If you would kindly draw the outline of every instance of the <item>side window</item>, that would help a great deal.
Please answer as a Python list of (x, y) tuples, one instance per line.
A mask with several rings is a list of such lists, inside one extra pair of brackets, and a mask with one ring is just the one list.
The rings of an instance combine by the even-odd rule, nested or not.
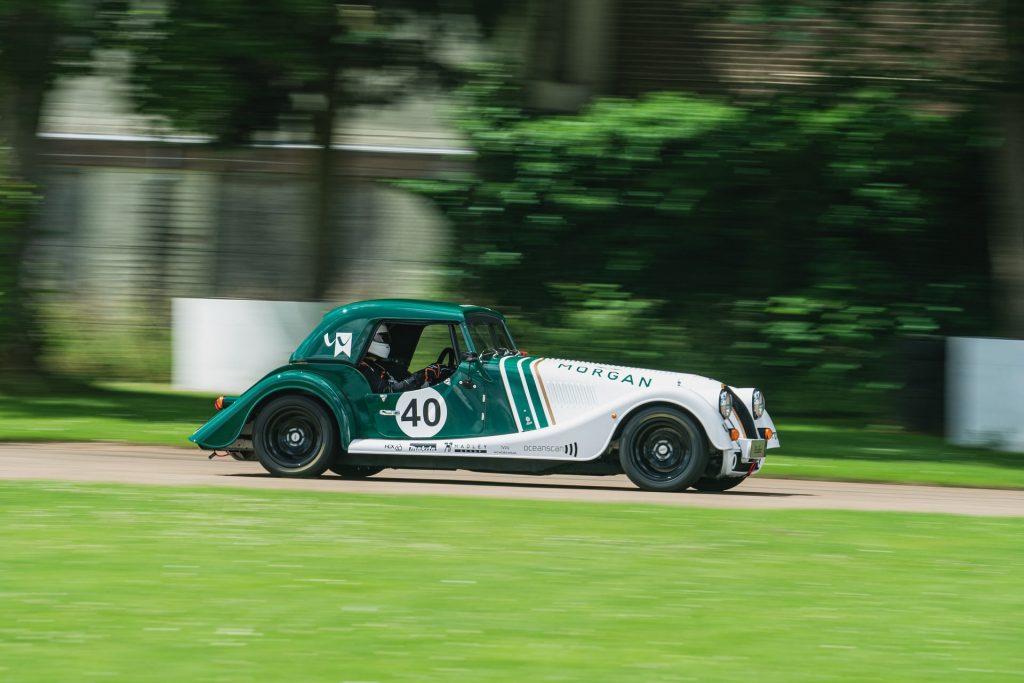
[[(444, 349), (452, 346), (450, 329), (451, 325), (443, 323), (430, 325), (424, 327), (410, 365), (410, 369), (416, 370), (437, 362), (439, 356)], [(455, 350), (457, 359), (460, 352), (467, 348), (458, 327), (456, 327), (456, 337), (460, 348)]]

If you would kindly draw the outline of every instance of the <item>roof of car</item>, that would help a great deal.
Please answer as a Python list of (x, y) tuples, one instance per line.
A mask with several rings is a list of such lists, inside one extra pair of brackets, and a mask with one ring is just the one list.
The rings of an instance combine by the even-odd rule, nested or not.
[(471, 305), (412, 299), (379, 299), (355, 302), (335, 308), (325, 315), (324, 320), (351, 317), (382, 319), (439, 320), (462, 320), (466, 314), (481, 313), (503, 318), (501, 314), (489, 308)]
[(433, 322), (462, 322), (467, 315), (479, 314), (492, 316), (504, 320), (501, 314), (491, 309), (484, 307), (432, 301), (405, 299), (381, 299), (356, 302), (337, 307), (325, 314), (323, 318), (298, 346), (290, 358), (292, 362), (315, 358), (335, 359), (350, 362), (361, 354), (368, 343), (375, 323), (382, 321)]

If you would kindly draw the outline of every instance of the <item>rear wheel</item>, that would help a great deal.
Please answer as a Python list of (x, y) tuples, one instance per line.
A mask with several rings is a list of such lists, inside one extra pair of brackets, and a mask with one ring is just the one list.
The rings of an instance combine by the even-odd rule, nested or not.
[(737, 486), (745, 480), (747, 475), (739, 477), (732, 477), (712, 478), (704, 477), (696, 481), (692, 486), (695, 490), (707, 492), (720, 492), (729, 490)]
[(332, 417), (320, 403), (306, 396), (290, 395), (273, 399), (260, 410), (254, 425), (253, 442), (256, 455), (263, 467), (274, 476), (287, 477), (315, 477), (321, 475), (333, 461), (337, 453), (337, 431)]
[(678, 409), (667, 407), (651, 407), (643, 410), (631, 418), (623, 431), (620, 443), (620, 462), (624, 471), (633, 483), (641, 489), (653, 491), (681, 491), (694, 484), (705, 471), (709, 455), (705, 437), (702, 428), (692, 417)]

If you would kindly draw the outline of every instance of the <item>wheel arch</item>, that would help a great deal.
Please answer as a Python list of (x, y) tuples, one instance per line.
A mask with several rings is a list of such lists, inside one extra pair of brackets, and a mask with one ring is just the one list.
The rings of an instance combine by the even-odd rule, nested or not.
[[(707, 415), (708, 411), (695, 410), (685, 402), (666, 399), (658, 399), (639, 403), (627, 410), (620, 418), (613, 433), (611, 441), (619, 440), (623, 431), (630, 420), (640, 412), (649, 408), (664, 407), (679, 410), (695, 420), (702, 430), (705, 438), (714, 449), (725, 450), (731, 447), (731, 443), (721, 424), (721, 420), (713, 419), (719, 417), (717, 413), (713, 416)], [(712, 437), (713, 434), (719, 438)], [(718, 432), (722, 432), (719, 436)]]
[[(344, 411), (339, 411), (333, 408), (331, 404), (320, 395), (305, 388), (282, 388), (270, 391), (263, 395), (252, 407), (245, 422), (246, 425), (254, 423), (262, 409), (273, 400), (287, 396), (298, 396), (312, 399), (334, 416), (334, 425), (337, 435), (341, 441), (346, 430), (342, 427), (344, 421), (349, 420)], [(350, 439), (344, 440), (345, 448)]]
[(337, 427), (340, 447), (346, 451), (352, 439), (352, 409), (348, 400), (339, 388), (322, 376), (308, 372), (286, 368), (272, 373), (245, 392), (241, 397), (216, 415), (188, 439), (203, 448), (212, 449), (225, 448), (237, 439), (246, 425), (255, 420), (257, 413), (267, 402), (283, 395), (305, 395), (313, 398), (325, 406), (333, 417)]

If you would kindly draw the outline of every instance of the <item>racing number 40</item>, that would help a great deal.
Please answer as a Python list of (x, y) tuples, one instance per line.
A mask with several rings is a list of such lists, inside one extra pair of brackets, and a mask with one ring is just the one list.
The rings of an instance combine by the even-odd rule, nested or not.
[(423, 401), (422, 412), (420, 412), (419, 399), (414, 398), (409, 403), (399, 418), (404, 422), (412, 423), (410, 424), (416, 428), (421, 420), (429, 427), (437, 426), (441, 419), (441, 405), (437, 398), (427, 398)]

